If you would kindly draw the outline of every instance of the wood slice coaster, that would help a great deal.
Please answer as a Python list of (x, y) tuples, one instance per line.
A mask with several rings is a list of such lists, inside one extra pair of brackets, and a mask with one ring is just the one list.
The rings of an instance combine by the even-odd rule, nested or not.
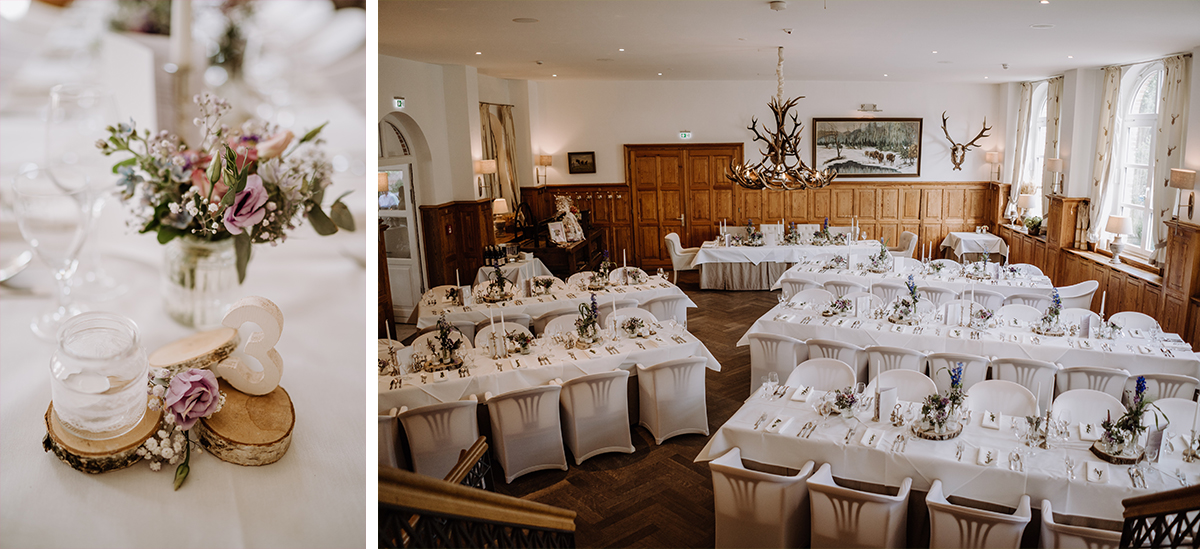
[(962, 433), (963, 426), (960, 422), (955, 429), (940, 434), (933, 431), (927, 431), (920, 429), (914, 424), (911, 430), (918, 437), (923, 439), (939, 441), (944, 440), (949, 440), (958, 436)]
[(1119, 465), (1134, 465), (1140, 460), (1145, 450), (1141, 447), (1137, 447), (1137, 454), (1132, 456), (1122, 455), (1116, 455), (1110, 454), (1101, 449), (1099, 441), (1095, 441), (1090, 448), (1091, 452), (1102, 460), (1109, 463)]
[(84, 439), (66, 430), (61, 423), (51, 404), (48, 408), (45, 417), (47, 435), (43, 441), (44, 450), (52, 452), (62, 461), (77, 470), (87, 473), (96, 474), (125, 468), (142, 459), (135, 451), (159, 429), (162, 412), (148, 409), (140, 422), (129, 433), (107, 440), (92, 440)]
[(254, 396), (239, 392), (222, 379), (218, 381), (221, 389), (226, 395), (226, 402), (220, 411), (208, 418), (201, 419), (196, 425), (199, 440), (206, 450), (223, 461), (248, 466), (266, 465), (279, 460), (288, 451), (295, 422), (294, 408), (289, 395), (282, 387), (278, 387), (266, 395)]
[(213, 367), (222, 360), (228, 357), (236, 349), (239, 342), (238, 332), (234, 329), (225, 327), (210, 331), (198, 333), (165, 345), (149, 355), (148, 360), (151, 368), (167, 368), (173, 372), (177, 372), (192, 368), (204, 369)]

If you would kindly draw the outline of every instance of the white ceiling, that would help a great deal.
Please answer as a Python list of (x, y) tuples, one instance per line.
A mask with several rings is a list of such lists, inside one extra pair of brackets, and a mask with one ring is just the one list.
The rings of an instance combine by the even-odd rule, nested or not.
[[(865, 81), (919, 81), (993, 83), (1038, 79), (1073, 69), (1142, 61), (1200, 47), (1200, 0), (1051, 0), (1047, 5), (1033, 0), (790, 0), (784, 11), (772, 11), (767, 0), (386, 0), (379, 2), (380, 54), (430, 63), (471, 65), (487, 76), (536, 80), (563, 79), (586, 80), (775, 80), (776, 46), (785, 46), (785, 78), (800, 80)], [(514, 18), (535, 18), (536, 23), (516, 23)], [(1049, 29), (1030, 28), (1042, 24), (1054, 25)]]

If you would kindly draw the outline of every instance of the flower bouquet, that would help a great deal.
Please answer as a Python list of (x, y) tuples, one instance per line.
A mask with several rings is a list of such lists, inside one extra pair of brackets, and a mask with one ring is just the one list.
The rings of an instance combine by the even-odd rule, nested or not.
[(1060, 315), (1062, 307), (1061, 300), (1056, 288), (1052, 295), (1052, 300), (1045, 313), (1037, 325), (1033, 326), (1033, 331), (1041, 335), (1054, 336), (1061, 336), (1066, 333), (1060, 323)]
[(531, 345), (533, 341), (533, 337), (528, 333), (517, 331), (506, 332), (506, 339), (514, 345), (516, 351), (524, 355), (530, 354), (531, 350)]
[(832, 316), (846, 314), (852, 309), (852, 303), (850, 299), (846, 297), (839, 297), (830, 302), (821, 313), (824, 316)]
[(608, 275), (600, 272), (595, 272), (584, 280), (584, 289), (594, 291), (598, 291), (607, 288), (610, 282)]
[(1138, 439), (1148, 428), (1144, 423), (1144, 417), (1148, 412), (1154, 414), (1155, 425), (1159, 424), (1160, 409), (1145, 397), (1146, 383), (1144, 376), (1138, 376), (1134, 394), (1125, 414), (1114, 421), (1110, 414), (1101, 424), (1103, 432), (1099, 440), (1094, 443), (1092, 450), (1096, 455), (1111, 463), (1129, 464), (1138, 461), (1144, 449), (1137, 445)]
[(944, 393), (936, 393), (926, 396), (921, 409), (921, 418), (919, 423), (916, 427), (918, 436), (939, 440), (944, 440), (956, 437), (962, 430), (962, 425), (960, 420), (961, 410), (965, 403), (966, 394), (962, 386), (963, 362), (959, 362), (949, 370), (951, 382), (950, 388)]
[(893, 302), (893, 311), (887, 320), (895, 324), (914, 325), (919, 322), (917, 307), (920, 300), (919, 293), (913, 275), (909, 275), (906, 281), (908, 293), (900, 297)]
[(830, 270), (845, 269), (849, 269), (849, 262), (847, 257), (838, 255), (827, 261), (821, 268), (822, 271)]
[(970, 319), (970, 326), (978, 331), (987, 328), (994, 317), (994, 312), (986, 307), (979, 307), (977, 308), (972, 308)]
[(797, 225), (794, 221), (790, 226), (784, 237), (784, 244), (789, 245), (802, 245), (804, 239)]
[(1110, 320), (1102, 321), (1100, 327), (1094, 331), (1094, 337), (1101, 339), (1115, 339), (1121, 335), (1123, 328), (1124, 327)]
[(867, 270), (874, 273), (884, 273), (890, 271), (893, 265), (894, 259), (888, 251), (886, 245), (885, 241), (881, 241), (881, 246), (879, 252), (869, 257), (868, 262)]
[(464, 304), (463, 299), (461, 288), (456, 286), (447, 289), (445, 298), (447, 302), (453, 303), (460, 306)]
[(435, 337), (427, 340), (427, 346), (431, 356), (423, 365), (422, 370), (429, 372), (444, 370), (457, 369), (461, 367), (463, 360), (455, 354), (463, 344), (462, 336), (455, 337), (457, 331), (446, 319), (443, 312), (436, 324), (437, 330)]
[(814, 245), (822, 246), (835, 245), (841, 240), (844, 245), (845, 235), (834, 235), (829, 229), (828, 217), (826, 217), (823, 222), (821, 229), (813, 233), (812, 241)]
[(986, 256), (978, 261), (969, 263), (963, 275), (970, 279), (979, 280), (988, 280), (992, 278), (989, 272), (988, 274), (987, 265)]
[(620, 328), (631, 338), (647, 338), (656, 333), (648, 327), (643, 319), (636, 317), (629, 317), (620, 324)]
[(554, 277), (538, 277), (533, 279), (532, 284), (536, 295), (545, 295), (549, 294), (555, 282)]
[(489, 277), (491, 281), (485, 286), (483, 286), (478, 296), (479, 300), (484, 302), (495, 303), (509, 300), (515, 296), (511, 290), (511, 284), (504, 275), (500, 266), (496, 265)]
[(764, 237), (762, 232), (755, 229), (752, 219), (748, 219), (746, 228), (747, 230), (747, 237), (743, 244), (747, 246), (751, 246), (756, 247), (764, 245)]
[(198, 441), (190, 441), (190, 431), (199, 419), (209, 417), (219, 411), (225, 402), (226, 396), (220, 391), (216, 377), (211, 371), (203, 369), (189, 369), (175, 372), (165, 368), (157, 368), (151, 372), (149, 381), (150, 395), (148, 405), (151, 410), (163, 410), (162, 422), (156, 434), (145, 441), (136, 453), (149, 461), (152, 472), (161, 470), (164, 463), (177, 466), (174, 478), (174, 489), (179, 490), (190, 472), (190, 453), (194, 444), (197, 452), (202, 452)]
[(133, 216), (128, 223), (142, 233), (155, 233), (159, 243), (168, 246), (164, 268), (164, 302), (171, 317), (187, 326), (217, 325), (234, 298), (231, 291), (244, 280), (253, 244), (279, 245), (306, 218), (319, 235), (331, 235), (342, 229), (354, 231), (353, 217), (342, 200), (348, 192), (333, 200), (327, 216), (322, 206), (332, 171), (319, 137), (323, 124), (295, 141), (293, 133), (261, 120), (251, 120), (234, 130), (221, 124), (221, 118), (231, 107), (225, 100), (206, 93), (193, 98), (201, 114), (194, 121), (203, 134), (198, 148), (192, 149), (177, 136), (166, 132), (138, 131), (133, 121), (107, 127), (109, 137), (95, 142), (104, 155), (127, 156), (114, 165), (121, 197)]
[(834, 392), (833, 397), (833, 403), (834, 411), (846, 418), (850, 418), (854, 417), (855, 411), (855, 406), (858, 404), (859, 396), (855, 391), (853, 387), (846, 387)]
[(578, 340), (577, 344), (578, 348), (585, 349), (590, 347), (599, 340), (599, 324), (598, 309), (595, 294), (591, 294), (590, 306), (587, 302), (579, 305), (580, 318), (576, 319), (575, 323)]

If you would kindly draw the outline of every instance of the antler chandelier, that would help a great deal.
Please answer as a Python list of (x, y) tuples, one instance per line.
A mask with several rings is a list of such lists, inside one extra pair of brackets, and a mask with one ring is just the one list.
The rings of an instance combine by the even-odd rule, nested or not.
[(791, 114), (791, 131), (786, 129), (789, 112), (804, 95), (783, 101), (783, 47), (778, 47), (777, 94), (768, 104), (775, 118), (775, 132), (764, 127), (765, 137), (757, 128), (757, 119), (752, 116), (752, 122), (748, 129), (754, 133), (754, 141), (763, 141), (765, 148), (759, 150), (763, 157), (756, 165), (748, 163), (741, 165), (731, 163), (728, 179), (748, 189), (799, 190), (824, 187), (830, 184), (837, 175), (837, 171), (831, 168), (819, 171), (807, 166), (799, 156), (801, 134), (803, 127), (795, 114)]

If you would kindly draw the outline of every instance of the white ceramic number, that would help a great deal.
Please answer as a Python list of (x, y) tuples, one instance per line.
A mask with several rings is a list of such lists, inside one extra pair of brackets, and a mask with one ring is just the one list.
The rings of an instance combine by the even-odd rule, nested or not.
[(282, 358), (274, 348), (280, 337), (283, 325), (283, 317), (277, 306), (269, 300), (258, 296), (248, 296), (238, 301), (224, 318), (222, 324), (239, 332), (239, 347), (227, 358), (221, 361), (215, 368), (217, 374), (238, 390), (251, 395), (264, 395), (274, 390), (279, 384), (283, 368)]

